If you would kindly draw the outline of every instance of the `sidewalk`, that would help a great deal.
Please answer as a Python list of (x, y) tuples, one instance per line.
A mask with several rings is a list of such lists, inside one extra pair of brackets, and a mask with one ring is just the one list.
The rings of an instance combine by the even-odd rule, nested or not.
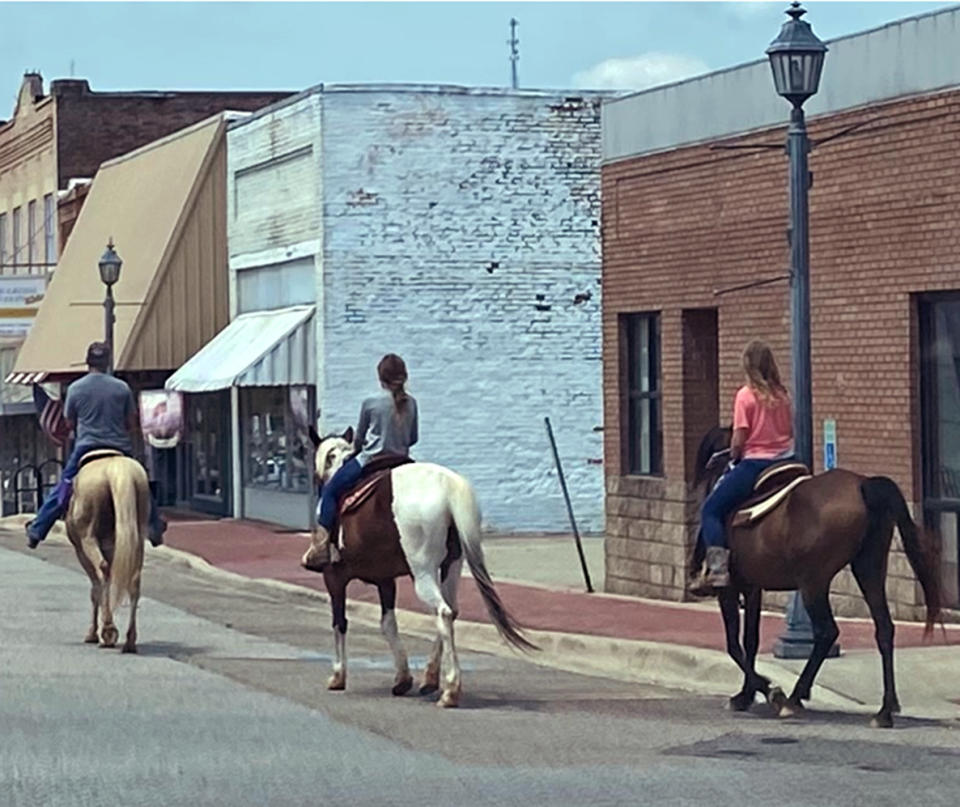
[[(725, 651), (721, 618), (714, 602), (678, 604), (598, 593), (586, 594), (573, 537), (560, 535), (526, 537), (488, 535), (483, 542), (489, 570), (506, 606), (522, 625), (532, 629), (634, 640), (642, 640)], [(298, 562), (310, 539), (307, 533), (282, 532), (270, 525), (247, 521), (224, 520), (220, 521), (172, 521), (165, 541), (170, 547), (194, 554), (220, 568), (249, 577), (268, 578), (324, 591), (322, 576), (302, 569)], [(875, 650), (874, 627), (871, 620), (839, 620), (843, 650)], [(486, 623), (487, 615), (477, 590), (467, 579), (460, 586), (460, 619)], [(592, 537), (583, 539), (594, 588), (602, 589), (603, 539)], [(761, 630), (761, 653), (770, 652), (785, 623), (780, 615), (764, 614)], [(899, 623), (896, 638), (898, 648), (924, 646), (922, 624)], [(398, 609), (429, 613), (416, 597), (410, 579), (398, 579)], [(377, 603), (376, 589), (354, 580), (347, 592), (349, 599)]]

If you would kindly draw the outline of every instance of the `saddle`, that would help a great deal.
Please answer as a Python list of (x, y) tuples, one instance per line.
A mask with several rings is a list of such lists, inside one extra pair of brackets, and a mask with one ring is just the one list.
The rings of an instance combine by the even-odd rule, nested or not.
[(95, 449), (85, 452), (82, 456), (79, 463), (79, 468), (82, 468), (89, 463), (101, 459), (119, 456), (127, 456), (121, 451), (116, 449), (106, 448)]
[(390, 471), (397, 466), (414, 462), (408, 456), (393, 454), (382, 454), (374, 458), (363, 467), (360, 479), (353, 487), (347, 490), (340, 500), (339, 515), (341, 517), (357, 509), (375, 493), (380, 485), (387, 483)]
[(754, 486), (754, 495), (743, 504), (734, 515), (731, 522), (731, 527), (745, 527), (755, 524), (779, 506), (794, 489), (803, 482), (811, 478), (810, 470), (802, 463), (792, 460), (786, 460), (772, 465), (759, 476)]

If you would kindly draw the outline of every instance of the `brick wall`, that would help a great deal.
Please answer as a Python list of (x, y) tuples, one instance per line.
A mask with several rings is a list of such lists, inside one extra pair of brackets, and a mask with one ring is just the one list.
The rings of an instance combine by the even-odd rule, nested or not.
[[(604, 408), (608, 530), (616, 539), (608, 573), (617, 591), (645, 593), (664, 583), (667, 563), (637, 562), (652, 529), (631, 529), (623, 499), (658, 502), (662, 488), (678, 501), (693, 499), (687, 490), (696, 438), (689, 396), (696, 383), (684, 361), (683, 309), (717, 307), (720, 419), (729, 422), (734, 392), (741, 381), (739, 354), (748, 340), (757, 336), (771, 342), (785, 375), (790, 375), (788, 289), (786, 283), (715, 297), (713, 291), (788, 271), (786, 159), (780, 150), (722, 150), (703, 144), (610, 164), (603, 169)], [(950, 92), (898, 100), (811, 121), (811, 136), (815, 141), (857, 123), (861, 128), (812, 152), (810, 163), (816, 179), (810, 195), (812, 352), (815, 465), (822, 469), (822, 421), (837, 419), (839, 464), (854, 471), (891, 475), (914, 505), (921, 499), (919, 402), (914, 294), (960, 289), (958, 249), (960, 149), (960, 93)], [(636, 482), (620, 475), (618, 314), (632, 311), (661, 311), (665, 482)], [(897, 615), (910, 618), (916, 614), (917, 588), (897, 541), (889, 587)], [(866, 612), (847, 573), (836, 582), (838, 614)], [(782, 143), (785, 128), (726, 139), (726, 143)], [(676, 508), (661, 534), (675, 536)], [(683, 590), (675, 584), (661, 595), (680, 598)], [(696, 511), (686, 510), (691, 525)]]
[(601, 395), (599, 187), (600, 142), (599, 99), (516, 93), (443, 91), (326, 92), (324, 96), (324, 151), (325, 249), (323, 257), (324, 365), (321, 369), (323, 417), (327, 429), (354, 423), (363, 397), (377, 391), (375, 364), (386, 351), (398, 352), (409, 362), (410, 388), (421, 404), (421, 438), (415, 457), (451, 466), (474, 482), (488, 526), (522, 530), (567, 530), (568, 522), (543, 420), (550, 416), (581, 529), (599, 530), (603, 522)]
[(225, 110), (254, 111), (288, 96), (289, 92), (97, 92), (90, 90), (88, 81), (80, 79), (52, 80), (50, 90), (56, 100), (59, 188), (64, 189), (71, 178), (93, 177), (102, 162), (123, 154)]

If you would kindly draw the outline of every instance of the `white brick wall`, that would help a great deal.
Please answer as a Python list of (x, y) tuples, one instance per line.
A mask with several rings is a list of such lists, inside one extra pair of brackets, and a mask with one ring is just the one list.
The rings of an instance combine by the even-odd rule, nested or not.
[[(394, 351), (406, 358), (421, 412), (421, 440), (414, 457), (447, 465), (465, 474), (476, 486), (487, 525), (498, 529), (565, 530), (569, 526), (542, 418), (550, 415), (581, 530), (603, 529), (602, 434), (601, 375), (599, 193), (600, 133), (598, 97), (567, 103), (563, 95), (427, 88), (326, 88), (266, 116), (305, 121), (322, 97), (322, 176), (304, 176), (293, 197), (314, 193), (323, 200), (322, 255), (318, 257), (318, 378), (324, 428), (338, 429), (355, 422), (362, 398), (377, 389), (375, 366), (383, 352)], [(319, 141), (319, 129), (287, 137), (290, 128), (274, 124), (271, 142), (265, 117), (238, 126), (229, 134), (231, 177), (239, 166), (257, 165), (283, 151), (272, 144), (280, 139), (289, 151)], [(304, 237), (293, 220), (302, 214), (265, 210), (230, 223), (230, 255), (278, 248)], [(278, 189), (262, 190), (262, 198), (277, 198)]]

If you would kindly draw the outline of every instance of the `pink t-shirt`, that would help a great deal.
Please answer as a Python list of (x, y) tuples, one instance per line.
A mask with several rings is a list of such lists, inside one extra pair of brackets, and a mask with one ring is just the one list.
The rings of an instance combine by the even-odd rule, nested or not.
[(739, 389), (735, 398), (733, 428), (748, 430), (743, 455), (743, 459), (771, 459), (792, 453), (794, 447), (792, 419), (792, 408), (788, 398), (765, 402), (748, 386), (744, 386)]

